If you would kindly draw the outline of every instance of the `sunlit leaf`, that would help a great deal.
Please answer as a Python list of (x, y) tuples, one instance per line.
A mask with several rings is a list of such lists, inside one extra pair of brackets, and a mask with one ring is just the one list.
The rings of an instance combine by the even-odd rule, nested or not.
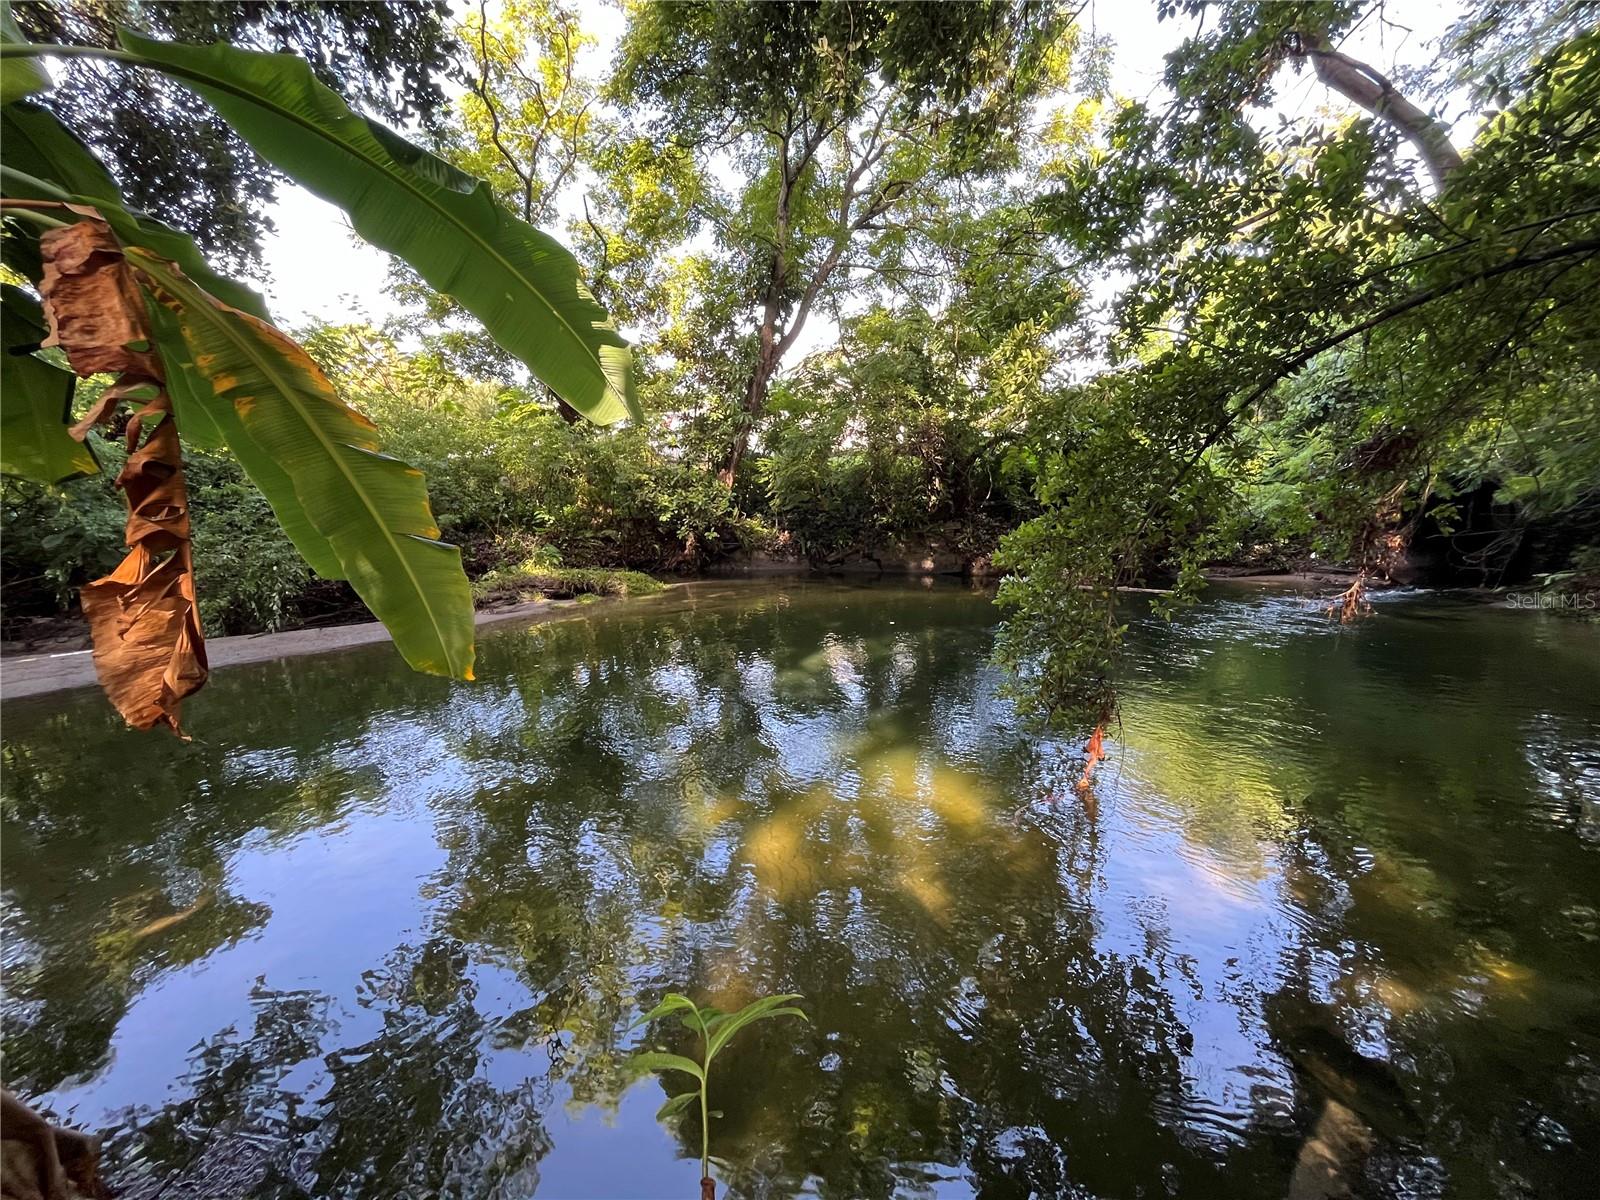
[(633, 1027), (642, 1026), (673, 1012), (685, 1010), (695, 1010), (694, 1002), (680, 993), (667, 993), (661, 1002), (634, 1022)]
[(796, 1016), (806, 1020), (810, 1020), (802, 1010), (787, 1003), (801, 998), (799, 994), (782, 994), (759, 999), (738, 1012), (730, 1015), (712, 1034), (708, 1045), (707, 1058), (712, 1059), (739, 1030), (754, 1022), (780, 1016)]
[[(47, 90), (51, 87), (50, 77), (41, 63), (27, 59), (13, 59), (0, 64), (0, 105), (8, 105), (26, 96)], [(0, 0), (0, 42), (23, 44), (27, 41), (16, 24), (8, 2)]]
[[(352, 587), (389, 631), (405, 660), (418, 671), (472, 679), (474, 623), (472, 601), (457, 547), (440, 541), (420, 471), (381, 452), (374, 424), (341, 402), (323, 373), (298, 345), (274, 328), (211, 297), (168, 263), (140, 249), (129, 249), (128, 258), (154, 283), (158, 298), (174, 311), (193, 365), (212, 387), (211, 402), (232, 405), (250, 439), (283, 468), (311, 525), (329, 543)], [(225, 415), (215, 423), (224, 434), (228, 428)]]
[(316, 529), (297, 495), (289, 471), (250, 436), (233, 405), (214, 401), (211, 383), (195, 363), (193, 353), (183, 335), (183, 326), (176, 314), (154, 299), (148, 306), (158, 351), (166, 372), (166, 382), (185, 443), (211, 449), (226, 447), (267, 501), (284, 532), (308, 564), (322, 579), (344, 579), (343, 566), (328, 539)]
[(580, 412), (601, 424), (640, 414), (634, 397), (630, 355), (625, 342), (581, 281), (576, 260), (559, 242), (503, 210), (484, 183), (471, 179), (393, 133), (359, 117), (297, 57), (241, 50), (224, 44), (197, 46), (168, 44), (124, 30), (121, 40), (149, 65), (165, 70), (206, 98), (247, 143), (295, 180), (346, 211), (360, 236), (408, 261), (434, 289), (453, 297), (478, 318), (496, 341)]

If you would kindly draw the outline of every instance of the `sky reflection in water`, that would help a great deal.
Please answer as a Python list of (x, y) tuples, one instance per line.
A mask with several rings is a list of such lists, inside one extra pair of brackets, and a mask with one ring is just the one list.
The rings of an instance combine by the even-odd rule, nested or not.
[(1297, 597), (1231, 590), (1168, 626), (1137, 618), (1124, 719), (1087, 808), (1071, 791), (1077, 763), (1018, 725), (986, 660), (995, 617), (984, 596), (955, 587), (708, 584), (638, 607), (489, 637), (475, 686), (411, 676), (386, 647), (223, 672), (193, 708), (194, 745), (126, 733), (90, 692), (5, 708), (6, 1074), (74, 1125), (107, 1131), (112, 1176), (134, 1196), (693, 1196), (698, 1128), (656, 1125), (663, 1084), (626, 1075), (634, 1017), (664, 990), (686, 988), (729, 1008), (767, 991), (801, 991), (814, 1022), (756, 1025), (714, 1082), (721, 1179), (744, 1196), (1286, 1196), (1309, 1141), (1345, 1110), (1361, 1133), (1339, 1169), (1368, 1195), (1578, 1195), (1600, 1163), (1600, 630), (1565, 619), (1418, 597), (1395, 597), (1359, 628), (1341, 629)]

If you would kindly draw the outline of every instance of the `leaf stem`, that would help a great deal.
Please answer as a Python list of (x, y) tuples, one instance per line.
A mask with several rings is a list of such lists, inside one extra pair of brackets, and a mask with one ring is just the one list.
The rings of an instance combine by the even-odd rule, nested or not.
[(709, 1057), (703, 1063), (704, 1077), (701, 1082), (700, 1091), (702, 1122), (702, 1180), (709, 1178), (709, 1128), (708, 1091), (710, 1062)]
[(9, 58), (58, 57), (66, 58), (81, 57), (123, 62), (132, 65), (143, 65), (141, 60), (130, 51), (101, 47), (77, 45), (64, 45), (48, 43), (0, 43), (0, 59)]
[(700, 1104), (702, 1119), (702, 1146), (701, 1167), (702, 1193), (704, 1190), (704, 1181), (709, 1178), (709, 1124), (708, 1091), (709, 1075), (713, 1053), (711, 1047), (711, 1037), (704, 1018), (697, 1005), (690, 1001), (690, 1007), (702, 1036), (702, 1072), (700, 1082)]
[(36, 202), (18, 201), (8, 198), (0, 200), (0, 213), (7, 217), (21, 218), (46, 228), (63, 227), (71, 223), (33, 206)]

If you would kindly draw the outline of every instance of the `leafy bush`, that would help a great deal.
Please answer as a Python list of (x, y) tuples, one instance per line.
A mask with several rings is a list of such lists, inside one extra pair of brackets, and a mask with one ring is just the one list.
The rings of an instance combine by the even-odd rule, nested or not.
[(807, 375), (774, 390), (774, 420), (763, 435), (765, 453), (757, 465), (773, 523), (809, 558), (823, 561), (854, 550), (952, 532), (979, 553), (992, 549), (999, 527), (1008, 527), (1027, 500), (1003, 475), (1000, 444), (974, 421), (973, 396), (925, 361), (927, 353), (920, 344), (883, 349), (885, 342), (924, 334), (922, 324), (908, 320), (909, 332), (895, 321), (878, 314), (879, 322), (859, 321), (842, 356), (810, 365)]
[(245, 481), (233, 460), (209, 455), (207, 481), (197, 487), (195, 466), (201, 455), (190, 456), (190, 497), (196, 559), (196, 589), (204, 630), (209, 635), (274, 631), (296, 622), (296, 603), (312, 580), (312, 573), (274, 519), (261, 493)]
[(708, 472), (652, 442), (650, 432), (637, 428), (614, 430), (565, 421), (551, 402), (522, 388), (461, 379), (427, 354), (406, 355), (383, 333), (358, 326), (320, 326), (303, 335), (304, 342), (332, 376), (350, 402), (373, 416), (384, 430), (388, 449), (425, 471), (442, 536), (464, 545), (469, 573), (521, 562), (538, 545), (551, 547), (565, 565), (665, 569), (689, 568), (768, 536), (762, 524), (738, 512), (728, 492)]
[(0, 486), (0, 500), (3, 504), (4, 539), (0, 544), (0, 565), (4, 578), (4, 610), (7, 618), (53, 614), (74, 605), (77, 587), (114, 569), (124, 554), (123, 532), (127, 514), (119, 496), (110, 488), (116, 470), (111, 467), (102, 475), (52, 487), (7, 477)]
[(640, 572), (616, 569), (549, 568), (535, 558), (514, 566), (498, 568), (483, 575), (473, 586), (474, 599), (479, 603), (520, 603), (541, 599), (561, 599), (586, 596), (638, 597), (657, 594), (665, 590), (665, 584)]
[[(849, 354), (780, 389), (781, 404), (738, 491), (718, 481), (694, 432), (672, 418), (620, 430), (566, 422), (547, 397), (502, 382), (465, 379), (432, 352), (403, 352), (386, 332), (363, 326), (316, 325), (299, 336), (348, 401), (380, 424), (386, 451), (423, 470), (442, 538), (460, 544), (479, 599), (572, 594), (642, 594), (652, 583), (613, 570), (691, 570), (736, 552), (788, 542), (815, 559), (933, 534), (985, 553), (1010, 522), (1025, 484), (1001, 475), (997, 442), (974, 425), (920, 345), (927, 322), (867, 321)], [(294, 624), (310, 612), (356, 610), (346, 590), (316, 581), (228, 454), (186, 450), (202, 618), (210, 633), (264, 632)], [(124, 508), (111, 484), (123, 458), (119, 446), (106, 444), (106, 474), (56, 490), (6, 482), (6, 598), (22, 612), (52, 613), (73, 606), (75, 588), (113, 568), (121, 555)]]
[[(266, 502), (227, 453), (189, 450), (185, 460), (196, 560), (196, 590), (207, 635), (270, 631), (295, 623), (295, 604), (312, 575), (277, 524)], [(98, 475), (51, 487), (8, 478), (3, 482), (5, 604), (8, 618), (57, 614), (75, 607), (78, 587), (115, 569), (124, 554), (125, 504), (113, 484), (126, 456), (119, 440), (90, 435), (103, 471)]]

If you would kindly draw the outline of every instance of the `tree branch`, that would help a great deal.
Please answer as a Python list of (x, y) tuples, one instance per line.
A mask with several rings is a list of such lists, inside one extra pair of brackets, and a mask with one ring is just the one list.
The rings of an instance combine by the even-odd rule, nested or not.
[(1267, 395), (1279, 382), (1296, 374), (1320, 354), (1434, 301), (1497, 277), (1562, 259), (1600, 253), (1600, 238), (1591, 238), (1524, 257), (1518, 257), (1438, 286), (1414, 293), (1362, 321), (1344, 327), (1309, 344), (1276, 365), (1261, 384), (1225, 410), (1219, 423), (1204, 439), (1176, 477), (1168, 495), (1174, 494), (1206, 452), (1220, 440), (1244, 412)]
[(479, 7), (480, 23), (479, 27), (480, 75), (474, 91), (487, 110), (491, 124), (491, 138), (498, 152), (522, 184), (523, 200), (523, 220), (531, 222), (532, 197), (534, 182), (531, 173), (525, 170), (503, 142), (499, 114), (489, 92), (489, 57), (487, 39), (487, 0), (480, 0)]
[(1322, 83), (1391, 125), (1411, 141), (1423, 158), (1437, 189), (1442, 190), (1451, 175), (1463, 165), (1462, 157), (1451, 141), (1447, 125), (1414, 104), (1396, 89), (1388, 78), (1370, 66), (1328, 47), (1320, 35), (1308, 32), (1292, 34), (1291, 53), (1301, 58), (1309, 58), (1315, 73)]

